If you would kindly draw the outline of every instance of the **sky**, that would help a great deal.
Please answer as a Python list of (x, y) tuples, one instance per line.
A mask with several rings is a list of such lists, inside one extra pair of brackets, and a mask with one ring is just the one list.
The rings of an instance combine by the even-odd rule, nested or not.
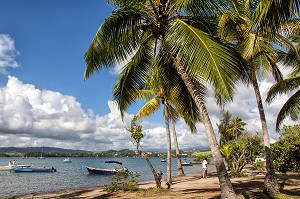
[[(123, 122), (117, 108), (111, 99), (114, 82), (120, 69), (120, 65), (94, 73), (88, 80), (84, 81), (83, 76), (85, 68), (84, 55), (90, 44), (96, 32), (106, 17), (110, 15), (114, 7), (102, 0), (0, 0), (0, 147), (40, 147), (44, 146), (95, 151), (127, 149), (135, 149), (127, 130), (134, 115), (145, 102), (139, 102), (133, 105), (126, 113)], [(236, 89), (234, 101), (226, 105), (225, 109), (229, 110), (233, 117), (241, 117), (247, 124), (246, 128), (250, 133), (261, 132), (261, 126), (255, 99), (253, 88), (239, 84)], [(161, 110), (142, 122), (145, 138), (142, 143), (143, 150), (166, 150), (166, 134)], [(179, 145), (180, 149), (201, 148), (209, 147), (203, 124), (197, 124), (197, 134), (192, 134), (182, 120), (176, 124)], [(264, 104), (269, 129), (270, 137), (273, 142), (278, 140), (279, 134), (275, 132), (275, 123), (277, 115), (284, 102), (288, 99), (288, 95), (281, 95), (270, 105)], [(207, 107), (215, 132), (218, 138), (218, 130), (216, 125), (220, 119), (220, 111), (211, 94), (206, 97)], [(266, 98), (267, 91), (274, 82), (269, 76), (259, 81), (263, 100)], [(288, 125), (293, 123), (287, 118), (284, 123)]]

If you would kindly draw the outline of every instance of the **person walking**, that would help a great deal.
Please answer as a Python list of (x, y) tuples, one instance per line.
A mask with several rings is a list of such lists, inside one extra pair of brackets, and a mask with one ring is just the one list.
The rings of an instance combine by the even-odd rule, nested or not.
[(207, 173), (208, 165), (206, 157), (202, 162), (203, 172), (203, 178), (207, 178)]

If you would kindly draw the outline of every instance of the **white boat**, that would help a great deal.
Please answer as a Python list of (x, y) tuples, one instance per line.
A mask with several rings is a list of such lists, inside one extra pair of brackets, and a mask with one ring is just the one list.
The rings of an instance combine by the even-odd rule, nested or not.
[(187, 161), (183, 161), (185, 162), (182, 162), (182, 166), (193, 166), (193, 163)]
[(71, 163), (73, 161), (69, 159), (71, 158), (66, 158), (62, 161), (65, 163)]
[(30, 165), (22, 165), (16, 164), (17, 161), (15, 160), (11, 162), (10, 160), (7, 166), (0, 166), (0, 171), (9, 171), (13, 169), (14, 168), (18, 168), (16, 167), (21, 168), (28, 168), (32, 166)]
[(42, 150), (40, 157), (36, 157), (39, 159), (45, 159), (45, 157), (43, 157), (43, 147)]

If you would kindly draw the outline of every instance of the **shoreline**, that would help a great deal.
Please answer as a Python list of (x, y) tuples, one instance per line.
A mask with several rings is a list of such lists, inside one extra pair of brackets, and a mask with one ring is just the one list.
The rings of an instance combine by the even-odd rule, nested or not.
[[(209, 173), (209, 177), (204, 179), (202, 177), (202, 172), (180, 176), (176, 176), (172, 177), (173, 183), (170, 189), (166, 189), (166, 179), (161, 180), (163, 189), (156, 189), (155, 180), (150, 180), (138, 182), (139, 191), (119, 191), (111, 193), (104, 191), (105, 186), (99, 186), (83, 188), (67, 189), (57, 191), (40, 193), (29, 194), (20, 196), (6, 197), (7, 198), (29, 199), (30, 198), (36, 199), (47, 198), (87, 198), (91, 199), (100, 198), (116, 198), (120, 199), (137, 198), (147, 198), (151, 199), (159, 197), (159, 198), (170, 199), (178, 198), (182, 199), (195, 198), (218, 198), (221, 193), (217, 174), (214, 172)], [(236, 194), (246, 198), (260, 198), (258, 197), (248, 197), (254, 195), (255, 196), (262, 192), (265, 174), (261, 171), (251, 171), (253, 175), (250, 175), (246, 177), (234, 178), (230, 178)], [(285, 174), (276, 174), (281, 189), (281, 193), (286, 194), (284, 198), (289, 198), (296, 199), (300, 194), (300, 173), (289, 173)]]
[[(98, 186), (86, 187), (70, 188), (53, 191), (42, 192), (29, 194), (20, 195), (6, 196), (0, 197), (0, 199), (11, 198), (25, 199), (34, 198), (43, 198), (47, 197), (47, 198), (63, 196), (64, 195), (69, 194), (86, 191), (86, 192), (91, 191), (100, 190), (104, 192), (106, 192), (104, 190), (106, 185), (100, 185)], [(144, 180), (138, 181), (138, 188), (147, 188), (156, 187), (156, 185), (154, 179), (152, 180)], [(184, 179), (186, 180), (189, 178), (194, 177), (201, 174), (202, 176), (202, 172), (197, 172), (199, 173), (193, 173), (182, 176), (174, 176), (173, 175), (172, 180), (176, 182), (180, 179)], [(166, 183), (166, 179), (162, 179), (162, 186), (163, 188), (168, 187), (164, 184)], [(211, 174), (215, 176), (215, 172), (212, 171)]]

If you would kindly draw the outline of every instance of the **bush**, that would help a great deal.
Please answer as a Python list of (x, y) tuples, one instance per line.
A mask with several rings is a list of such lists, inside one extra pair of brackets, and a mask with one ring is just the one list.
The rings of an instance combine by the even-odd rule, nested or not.
[(229, 176), (233, 178), (238, 177), (246, 177), (247, 175), (242, 172), (236, 171), (236, 170), (232, 168), (229, 174)]
[(294, 126), (284, 126), (282, 136), (281, 136), (279, 141), (278, 141), (272, 145), (272, 153), (274, 162), (274, 166), (277, 171), (280, 172), (284, 173), (288, 171), (299, 172), (300, 172), (300, 128), (299, 124)]
[(258, 161), (255, 163), (257, 168), (261, 170), (262, 170), (264, 166), (264, 162), (262, 161)]
[(107, 185), (105, 185), (105, 191), (110, 192), (114, 192), (119, 190), (128, 191), (134, 191), (138, 190), (138, 186), (136, 178), (140, 175), (138, 173), (134, 173), (126, 171), (127, 172), (121, 171), (118, 172), (118, 173), (112, 176), (112, 180), (111, 184)]

